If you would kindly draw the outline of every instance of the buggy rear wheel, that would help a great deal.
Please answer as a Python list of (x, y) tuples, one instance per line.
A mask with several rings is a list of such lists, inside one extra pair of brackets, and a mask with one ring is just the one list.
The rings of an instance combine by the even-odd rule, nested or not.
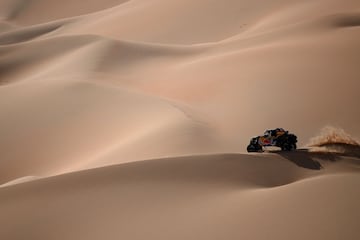
[(292, 151), (296, 150), (297, 147), (295, 143), (284, 143), (281, 147), (282, 150), (285, 151)]
[(247, 152), (260, 152), (262, 151), (262, 147), (258, 144), (249, 144), (247, 147)]

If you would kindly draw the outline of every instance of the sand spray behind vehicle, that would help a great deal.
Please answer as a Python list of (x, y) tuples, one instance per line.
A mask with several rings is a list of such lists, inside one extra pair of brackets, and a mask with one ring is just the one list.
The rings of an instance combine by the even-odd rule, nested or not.
[(344, 129), (331, 126), (327, 126), (322, 129), (320, 135), (315, 137), (311, 138), (307, 146), (312, 148), (311, 151), (331, 152), (352, 154), (360, 155), (360, 145), (359, 141), (351, 136), (350, 134), (346, 133)]

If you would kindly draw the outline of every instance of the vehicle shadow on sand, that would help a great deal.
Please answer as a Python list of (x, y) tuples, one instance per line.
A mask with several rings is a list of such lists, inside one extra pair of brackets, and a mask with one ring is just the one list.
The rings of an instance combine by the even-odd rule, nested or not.
[(288, 152), (280, 151), (272, 152), (277, 154), (295, 164), (300, 167), (301, 167), (314, 170), (319, 170), (323, 168), (322, 164), (317, 160), (336, 162), (334, 161), (340, 160), (340, 156), (338, 154), (327, 152), (312, 152), (308, 150), (310, 149), (297, 149), (299, 150)]
[(281, 151), (272, 151), (270, 152), (275, 153), (292, 162), (298, 166), (301, 167), (314, 170), (319, 170), (323, 168), (323, 167), (319, 161), (324, 161), (324, 162), (328, 161), (333, 162), (340, 160), (344, 156), (356, 158), (360, 158), (360, 146), (355, 145), (343, 144), (335, 143), (337, 144), (331, 144), (323, 145), (319, 150), (308, 148), (310, 149), (299, 149), (295, 151), (287, 151), (289, 152)]

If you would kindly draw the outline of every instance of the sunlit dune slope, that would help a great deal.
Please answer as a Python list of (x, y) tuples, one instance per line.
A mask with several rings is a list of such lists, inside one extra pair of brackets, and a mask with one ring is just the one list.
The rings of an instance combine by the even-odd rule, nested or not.
[[(57, 9), (52, 2), (34, 1), (19, 9), (18, 14), (11, 17), (4, 17), (4, 26), (12, 26), (10, 30), (4, 30), (0, 35), (0, 58), (1, 92), (11, 93), (15, 88), (7, 88), (8, 84), (30, 84), (36, 86), (42, 82), (53, 83), (55, 78), (62, 78), (64, 82), (94, 81), (102, 92), (101, 84), (112, 83), (113, 89), (128, 88), (186, 105), (203, 117), (221, 143), (215, 152), (242, 151), (252, 135), (260, 134), (267, 128), (280, 126), (291, 130), (298, 135), (301, 146), (324, 125), (331, 124), (344, 127), (356, 137), (360, 136), (360, 131), (356, 124), (360, 119), (357, 103), (359, 50), (358, 1), (274, 1), (270, 2), (256, 1), (226, 1), (226, 4), (216, 1), (179, 1), (171, 2), (159, 0), (147, 2), (136, 0), (127, 2), (106, 1), (102, 4), (88, 2), (84, 11), (77, 11), (78, 7), (67, 2)], [(52, 17), (46, 16), (55, 10), (65, 14)], [(48, 13), (38, 14), (40, 7), (48, 9)], [(11, 101), (3, 97), (3, 102)], [(181, 154), (190, 154), (185, 150)]]
[[(208, 148), (215, 142), (208, 130), (209, 126), (201, 122), (196, 122), (176, 105), (163, 100), (111, 86), (76, 81), (68, 82), (64, 78), (54, 79), (54, 83), (11, 85), (11, 96), (2, 94), (0, 98), (11, 99), (11, 104), (7, 101), (1, 101), (2, 135), (0, 142), (2, 155), (1, 182), (7, 181), (13, 178), (29, 175), (47, 176), (52, 174), (119, 162), (182, 154), (183, 152), (196, 153)], [(113, 151), (117, 152), (116, 157), (111, 157)], [(137, 146), (141, 146), (142, 150), (136, 150)], [(105, 155), (107, 159), (101, 160)]]

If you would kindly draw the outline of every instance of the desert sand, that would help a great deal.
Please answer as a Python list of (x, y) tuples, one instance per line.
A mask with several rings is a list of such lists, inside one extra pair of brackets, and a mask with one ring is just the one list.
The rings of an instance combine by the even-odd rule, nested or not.
[[(360, 97), (360, 2), (356, 0), (269, 1), (253, 0), (101, 0), (72, 1), (38, 0), (0, 0), (0, 239), (12, 240), (33, 239), (39, 240), (66, 239), (256, 239), (360, 239), (360, 144)], [(282, 152), (275, 149), (261, 153), (246, 153), (246, 147), (251, 137), (275, 127), (282, 127), (298, 135), (298, 151)]]

